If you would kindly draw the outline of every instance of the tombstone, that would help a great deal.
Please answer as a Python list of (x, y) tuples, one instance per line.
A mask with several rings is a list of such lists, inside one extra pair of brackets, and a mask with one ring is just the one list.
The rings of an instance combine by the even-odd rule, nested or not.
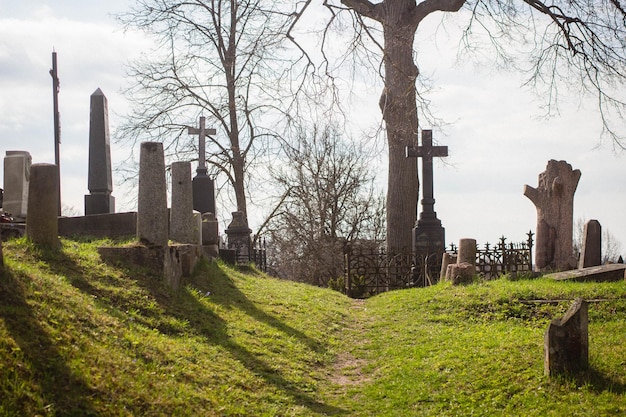
[(168, 245), (168, 233), (169, 227), (168, 222), (167, 199), (163, 144), (158, 142), (142, 142), (140, 149), (140, 160), (138, 190), (137, 231), (137, 239), (147, 246), (164, 247)]
[(211, 258), (215, 258), (219, 256), (219, 231), (218, 222), (213, 213), (204, 213), (202, 216), (202, 244), (205, 255)]
[(250, 237), (252, 230), (248, 227), (247, 220), (244, 216), (243, 212), (237, 211), (232, 213), (233, 219), (225, 231), (227, 238), (227, 245), (228, 249), (233, 249), (238, 251), (238, 258), (247, 258), (250, 253), (251, 247), (250, 249), (251, 244)]
[(448, 146), (433, 146), (432, 139), (432, 130), (422, 130), (422, 146), (412, 147), (406, 147), (406, 157), (413, 157), (422, 158), (422, 199), (421, 201), (422, 209), (413, 231), (413, 252), (415, 256), (436, 254), (437, 261), (432, 265), (427, 266), (434, 277), (440, 270), (441, 266), (441, 258), (445, 250), (445, 231), (434, 210), (435, 198), (434, 200), (433, 161), (433, 157), (443, 157), (448, 156)]
[(56, 193), (58, 180), (58, 167), (53, 164), (32, 164), (30, 171), (30, 176), (28, 196), (28, 216), (26, 224), (26, 237), (36, 244), (55, 247), (59, 245), (58, 232), (58, 219), (57, 215), (58, 201), (58, 194)]
[(578, 269), (601, 265), (602, 261), (601, 247), (602, 235), (601, 226), (598, 220), (589, 220), (584, 226), (582, 245), (579, 261)]
[(442, 263), (440, 273), (440, 280), (445, 280), (447, 271), (448, 265), (457, 263), (457, 256), (444, 252), (442, 259)]
[(199, 155), (197, 173), (192, 182), (193, 194), (193, 209), (203, 214), (209, 212), (215, 214), (215, 209), (214, 182), (207, 174), (205, 148), (205, 139), (207, 134), (212, 135), (216, 134), (216, 129), (206, 129), (205, 124), (205, 117), (200, 117), (199, 128), (188, 127), (188, 135), (199, 135)]
[(99, 88), (90, 96), (90, 117), (89, 142), (88, 187), (91, 195), (85, 195), (84, 203), (85, 207), (85, 215), (115, 213), (115, 198), (111, 195), (112, 191), (112, 181), (110, 147), (110, 141), (108, 117), (108, 105), (107, 98)]
[(471, 283), (476, 273), (476, 259), (477, 245), (475, 239), (465, 238), (459, 240), (459, 244), (456, 262), (447, 266), (446, 273), (446, 280), (451, 281), (453, 285), (467, 283)]
[(586, 369), (589, 363), (588, 354), (588, 303), (582, 299), (578, 297), (570, 307), (562, 319), (553, 320), (549, 325), (544, 336), (544, 371), (545, 375), (552, 376), (563, 374), (569, 374)]
[(539, 175), (537, 189), (527, 185), (524, 186), (524, 195), (533, 202), (537, 210), (537, 224), (535, 253), (536, 265), (539, 271), (566, 270), (575, 268), (577, 263), (573, 253), (573, 199), (581, 174), (580, 169), (573, 170), (571, 165), (564, 161), (550, 160), (545, 171)]
[(6, 151), (6, 155), (4, 159), (4, 181), (3, 210), (18, 218), (26, 218), (27, 214), (30, 176), (30, 171), (32, 160), (30, 153), (26, 151)]
[(185, 244), (199, 244), (200, 239), (199, 232), (194, 220), (192, 197), (191, 166), (191, 162), (173, 162), (171, 166), (172, 180), (171, 206), (170, 215), (170, 230), (169, 235), (171, 240)]

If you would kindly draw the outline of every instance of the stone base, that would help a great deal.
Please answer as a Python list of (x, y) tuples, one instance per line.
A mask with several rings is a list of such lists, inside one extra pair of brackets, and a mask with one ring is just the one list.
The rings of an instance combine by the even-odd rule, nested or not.
[(137, 212), (128, 212), (126, 213), (96, 214), (92, 215), (75, 217), (58, 217), (58, 230), (60, 236), (90, 236), (98, 238), (116, 238), (136, 235), (137, 221)]
[(85, 195), (85, 215), (106, 214), (115, 213), (115, 198), (109, 194), (92, 194), (90, 195)]
[(197, 245), (173, 245), (175, 246), (161, 247), (133, 246), (127, 247), (99, 247), (98, 251), (103, 261), (112, 264), (124, 264), (149, 268), (162, 276), (165, 281), (171, 289), (178, 290), (184, 283), (184, 278), (190, 276), (195, 266), (201, 257), (205, 256), (202, 247)]
[(476, 267), (469, 263), (461, 263), (459, 264), (452, 264), (448, 265), (446, 276), (446, 280), (449, 280), (454, 285), (470, 283), (472, 282), (474, 275), (476, 275)]

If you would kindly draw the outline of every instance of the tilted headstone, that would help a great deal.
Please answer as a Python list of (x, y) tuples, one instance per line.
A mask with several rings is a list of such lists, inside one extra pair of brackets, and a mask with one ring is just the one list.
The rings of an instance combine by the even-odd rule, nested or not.
[(28, 206), (28, 215), (26, 225), (26, 235), (33, 243), (42, 245), (55, 246), (59, 246), (58, 231), (58, 194), (56, 193), (58, 182), (58, 167), (53, 164), (33, 164), (31, 168), (29, 185)]
[[(26, 218), (27, 214), (30, 176), (30, 171), (32, 160), (30, 153), (26, 151), (6, 151), (6, 155), (4, 159), (4, 185), (3, 208), (5, 212), (11, 213), (13, 217)], [(57, 210), (55, 207), (55, 214)]]
[(163, 144), (158, 142), (142, 142), (140, 149), (140, 159), (138, 193), (137, 226), (137, 239), (148, 246), (164, 247), (168, 245), (168, 234), (169, 228), (168, 224), (167, 197)]
[(544, 373), (549, 376), (572, 373), (586, 369), (589, 363), (588, 352), (588, 303), (579, 297), (574, 302), (562, 319), (553, 320), (549, 325), (544, 336)]
[(107, 99), (99, 88), (90, 96), (90, 118), (89, 141), (88, 186), (91, 195), (85, 195), (85, 215), (115, 213), (115, 200), (112, 194), (112, 181), (110, 147), (109, 125), (108, 120), (108, 104)]
[(171, 204), (170, 217), (170, 231), (169, 235), (170, 239), (178, 243), (191, 244), (200, 244), (200, 232), (194, 218), (192, 199), (191, 166), (190, 162), (181, 162), (173, 162), (171, 166), (172, 182)]
[(589, 220), (584, 226), (582, 245), (579, 261), (579, 269), (601, 265), (602, 261), (601, 244), (602, 246), (602, 233), (601, 226), (598, 220)]
[(575, 268), (577, 264), (573, 254), (573, 199), (581, 174), (580, 169), (573, 170), (571, 165), (564, 161), (549, 160), (546, 171), (539, 175), (537, 188), (525, 185), (523, 194), (530, 199), (537, 208), (537, 222), (535, 254), (536, 267), (541, 271), (560, 270), (567, 270)]

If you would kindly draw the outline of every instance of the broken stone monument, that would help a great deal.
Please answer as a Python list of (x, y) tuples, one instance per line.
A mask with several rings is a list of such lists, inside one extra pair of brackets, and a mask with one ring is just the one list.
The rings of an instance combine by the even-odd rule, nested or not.
[(85, 215), (115, 213), (115, 200), (112, 194), (112, 182), (109, 129), (108, 118), (108, 106), (107, 99), (99, 87), (90, 97), (89, 159), (88, 168), (88, 187), (90, 194), (85, 196)]
[(163, 144), (159, 142), (142, 142), (140, 149), (140, 162), (138, 188), (137, 233), (137, 239), (146, 246), (167, 247), (169, 226), (167, 206), (167, 198)]
[(571, 165), (564, 161), (549, 160), (545, 171), (539, 175), (537, 188), (526, 185), (524, 187), (524, 195), (532, 201), (537, 210), (536, 250), (535, 261), (538, 271), (566, 270), (575, 268), (577, 263), (573, 253), (573, 199), (581, 174), (580, 169), (573, 170)]
[(588, 303), (582, 299), (578, 297), (567, 311), (563, 318), (553, 320), (549, 325), (545, 333), (544, 340), (544, 371), (545, 375), (552, 376), (564, 374), (569, 374), (583, 370), (587, 368), (589, 363), (588, 354)]
[(6, 155), (4, 159), (4, 180), (3, 211), (11, 213), (14, 218), (26, 218), (27, 214), (30, 176), (30, 171), (32, 160), (30, 153), (26, 151), (6, 151)]
[(218, 222), (213, 213), (204, 213), (202, 216), (202, 242), (203, 248), (206, 254), (211, 258), (218, 257), (219, 255), (219, 231)]
[(579, 269), (601, 265), (602, 261), (601, 244), (602, 246), (602, 233), (601, 226), (598, 220), (589, 220), (584, 226), (581, 251), (578, 265)]
[(238, 255), (238, 259), (248, 258), (251, 250), (251, 241), (250, 237), (252, 230), (248, 227), (247, 220), (242, 211), (232, 212), (233, 219), (225, 231), (227, 238), (227, 245), (228, 249), (236, 250)]
[(171, 163), (172, 185), (170, 219), (170, 239), (176, 242), (186, 244), (200, 244), (200, 231), (194, 218), (192, 196), (191, 163), (179, 161)]
[(59, 245), (57, 213), (58, 205), (58, 194), (56, 193), (58, 180), (58, 167), (53, 164), (33, 164), (30, 169), (29, 193), (28, 198), (28, 216), (26, 224), (26, 235), (33, 243), (55, 247)]
[(473, 278), (476, 273), (476, 261), (477, 245), (475, 239), (465, 238), (459, 240), (459, 246), (457, 256), (456, 263), (452, 263), (447, 266), (446, 275), (446, 280), (451, 282), (454, 285), (458, 284), (471, 283)]

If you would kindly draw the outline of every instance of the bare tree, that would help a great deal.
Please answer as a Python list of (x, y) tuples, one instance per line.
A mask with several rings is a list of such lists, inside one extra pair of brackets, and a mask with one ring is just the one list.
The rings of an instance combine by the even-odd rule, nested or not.
[[(473, 35), (486, 36), (500, 63), (512, 65), (515, 54), (522, 50), (530, 59), (528, 84), (540, 88), (550, 111), (556, 102), (559, 80), (570, 86), (576, 83), (583, 90), (594, 94), (599, 106), (606, 131), (622, 146), (618, 132), (612, 128), (610, 115), (623, 117), (626, 106), (616, 86), (623, 86), (626, 79), (626, 9), (621, 0), (511, 0), (323, 0), (332, 14), (331, 23), (348, 14), (351, 24), (341, 26), (354, 28), (354, 37), (347, 42), (349, 53), (379, 53), (379, 61), (369, 55), (362, 61), (383, 62), (381, 72), (384, 82), (384, 90), (379, 100), (386, 129), (389, 154), (387, 204), (387, 245), (390, 253), (404, 250), (411, 245), (411, 231), (416, 214), (418, 183), (415, 162), (404, 158), (404, 147), (417, 142), (419, 122), (418, 117), (418, 103), (424, 101), (415, 87), (419, 77), (414, 44), (416, 30), (425, 18), (438, 12), (459, 13), (460, 19), (465, 19), (463, 40), (469, 51), (474, 50)], [(306, 0), (302, 2), (306, 8), (312, 0)]]
[(286, 151), (287, 159), (282, 167), (274, 171), (274, 177), (284, 196), (282, 203), (268, 223), (267, 228), (273, 252), (272, 259), (280, 276), (325, 287), (329, 279), (336, 278), (343, 273), (343, 243), (360, 239), (382, 241), (384, 232), (384, 212), (383, 199), (375, 193), (370, 157), (352, 142), (342, 138), (336, 125), (320, 127), (314, 127), (310, 132), (302, 131)]
[(187, 135), (186, 125), (196, 126), (199, 114), (207, 118), (207, 127), (216, 127), (218, 134), (208, 138), (207, 158), (210, 174), (222, 179), (221, 184), (230, 184), (234, 192), (237, 210), (247, 213), (246, 172), (261, 162), (261, 158), (275, 151), (273, 139), (281, 136), (281, 126), (289, 119), (290, 107), (294, 104), (301, 69), (298, 65), (298, 52), (290, 51), (286, 35), (291, 22), (293, 5), (277, 1), (251, 0), (137, 0), (133, 8), (118, 18), (128, 28), (138, 28), (153, 36), (158, 44), (158, 48), (129, 66), (128, 76), (135, 82), (125, 91), (134, 106), (119, 134), (122, 138), (133, 143), (146, 138), (163, 142), (167, 158), (194, 160), (198, 156), (196, 138)]

